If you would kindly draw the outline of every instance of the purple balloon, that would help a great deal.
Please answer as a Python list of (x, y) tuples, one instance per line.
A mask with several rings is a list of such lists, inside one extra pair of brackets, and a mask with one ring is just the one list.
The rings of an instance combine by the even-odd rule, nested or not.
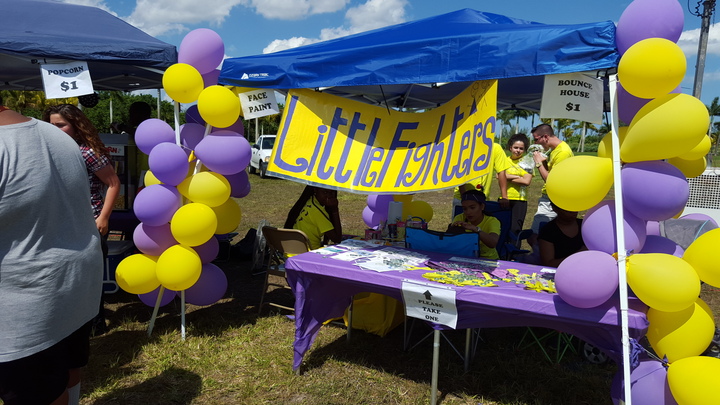
[(176, 186), (182, 182), (187, 177), (189, 168), (188, 156), (182, 147), (173, 143), (161, 143), (151, 150), (148, 161), (149, 167), (153, 175), (164, 184)]
[[(611, 254), (618, 252), (615, 234), (616, 225), (615, 206), (614, 200), (606, 200), (587, 211), (582, 224), (582, 234), (586, 247), (590, 250), (597, 250)], [(625, 249), (638, 252), (645, 242), (646, 236), (646, 226), (644, 221), (626, 211), (624, 214), (624, 225)]]
[(194, 123), (199, 124), (205, 127), (206, 123), (200, 114), (196, 104), (191, 106), (186, 110), (185, 117), (187, 123)]
[[(631, 397), (633, 405), (678, 405), (671, 393), (667, 380), (667, 371), (663, 365), (658, 361), (650, 359), (643, 359), (638, 366), (630, 372), (631, 382)], [(624, 392), (623, 371), (621, 366), (613, 379), (611, 386), (611, 395), (613, 403), (617, 405), (624, 399)]]
[[(160, 287), (148, 293), (138, 295), (139, 299), (145, 304), (151, 307), (154, 307), (157, 301), (157, 299), (161, 287)], [(164, 306), (172, 302), (177, 295), (176, 291), (165, 289), (162, 296), (160, 306)]]
[(218, 79), (221, 71), (219, 69), (215, 69), (211, 71), (202, 75), (203, 80), (204, 84), (204, 88), (218, 84)]
[(155, 184), (144, 188), (139, 192), (134, 201), (133, 210), (138, 220), (150, 226), (160, 226), (169, 223), (173, 215), (181, 207), (181, 196), (175, 187), (162, 184)]
[(222, 129), (224, 130), (231, 131), (236, 133), (242, 136), (244, 136), (245, 132), (244, 125), (242, 117), (239, 116), (237, 120), (231, 125), (228, 127)]
[(153, 118), (143, 121), (137, 128), (135, 134), (135, 142), (138, 148), (144, 153), (149, 155), (153, 148), (159, 144), (164, 142), (175, 143), (175, 130), (168, 124), (160, 119)]
[(380, 224), (380, 222), (387, 220), (387, 213), (383, 217), (382, 213), (376, 212), (369, 208), (371, 207), (366, 206), (363, 210), (362, 217), (366, 225), (370, 228), (374, 228)]
[(682, 32), (684, 24), (684, 15), (683, 8), (677, 0), (635, 0), (626, 7), (618, 22), (615, 37), (618, 50), (622, 56), (631, 46), (640, 41), (650, 38), (664, 38), (676, 43)]
[(179, 243), (173, 237), (169, 224), (165, 224), (158, 226), (152, 226), (142, 223), (140, 223), (135, 229), (133, 235), (133, 242), (135, 245), (141, 252), (150, 256), (159, 256), (168, 248)]
[(216, 69), (222, 61), (224, 56), (224, 45), (221, 37), (215, 31), (204, 28), (199, 28), (188, 33), (183, 39), (178, 50), (178, 62), (188, 64), (196, 68), (200, 74), (204, 74), (208, 73)]
[(680, 170), (671, 164), (663, 161), (642, 161), (638, 162), (625, 164), (621, 170), (621, 177), (623, 184), (623, 201), (625, 209), (640, 219), (659, 221), (671, 218), (684, 209), (689, 197), (689, 188), (686, 178)]
[(619, 284), (617, 261), (609, 254), (599, 251), (588, 250), (575, 253), (564, 259), (557, 268), (554, 280), (558, 294), (566, 303), (579, 308), (592, 308), (603, 304), (613, 295)]
[(228, 284), (226, 275), (219, 267), (211, 263), (203, 264), (201, 274), (197, 282), (185, 291), (185, 298), (186, 302), (194, 305), (203, 306), (212, 305), (223, 297), (226, 292)]
[(653, 235), (660, 236), (660, 225), (659, 221), (647, 221), (646, 226), (646, 235), (648, 236)]
[(394, 199), (392, 195), (370, 194), (367, 198), (367, 206), (372, 210), (378, 212), (387, 212), (389, 205)]
[(705, 214), (699, 213), (692, 213), (681, 216), (680, 219), (688, 219), (702, 221), (708, 221), (715, 225), (717, 227), (719, 226), (718, 225), (716, 221), (711, 217)]
[(249, 194), (250, 190), (249, 175), (248, 177), (247, 171), (244, 170), (235, 174), (225, 176), (230, 184), (231, 188), (231, 197), (242, 198)]
[(180, 136), (182, 145), (189, 149), (194, 149), (197, 145), (203, 138), (205, 134), (205, 126), (200, 124), (194, 123), (185, 123), (180, 128)]
[(662, 253), (682, 257), (684, 249), (673, 241), (665, 237), (654, 235), (647, 235), (645, 242), (639, 253)]
[(217, 256), (219, 252), (219, 242), (216, 237), (213, 236), (206, 242), (198, 246), (192, 247), (200, 257), (202, 263), (204, 264), (212, 262)]
[(218, 131), (222, 134), (211, 134), (207, 136), (199, 143), (195, 149), (195, 154), (202, 162), (207, 167), (212, 171), (225, 175), (229, 175), (238, 173), (246, 168), (250, 160), (251, 154), (251, 148), (249, 142), (243, 137), (237, 134), (233, 135), (225, 133), (230, 131), (228, 131)]

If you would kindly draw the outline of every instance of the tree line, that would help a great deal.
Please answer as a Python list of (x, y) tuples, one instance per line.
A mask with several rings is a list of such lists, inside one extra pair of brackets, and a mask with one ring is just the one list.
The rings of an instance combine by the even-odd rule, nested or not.
[[(46, 99), (43, 91), (24, 91), (2, 90), (1, 94), (5, 105), (25, 115), (41, 119), (44, 109), (59, 104), (71, 104), (80, 106), (100, 133), (112, 133), (111, 123), (127, 123), (129, 106), (134, 102), (141, 101), (148, 103), (152, 109), (152, 117), (161, 119), (174, 126), (174, 104), (164, 100), (160, 101), (159, 114), (157, 98), (149, 94), (136, 94), (114, 91), (99, 91), (97, 104), (91, 107), (82, 105), (78, 98), (54, 99)], [(612, 130), (608, 120), (600, 126), (589, 123), (566, 119), (557, 119), (553, 124), (556, 134), (578, 152), (595, 152), (603, 136)], [(501, 143), (511, 135), (522, 132), (529, 136), (530, 129), (541, 122), (551, 124), (551, 119), (539, 119), (538, 114), (529, 110), (515, 109), (507, 109), (496, 112), (501, 130), (495, 140)], [(277, 134), (284, 105), (280, 104), (280, 113), (259, 118), (257, 124), (254, 119), (244, 122), (245, 135), (250, 142), (254, 142), (257, 136), (263, 134)], [(711, 118), (711, 129), (710, 134), (713, 145), (713, 151), (717, 151), (717, 142), (720, 131), (720, 121), (715, 122), (715, 117), (720, 117), (720, 97), (715, 97), (707, 108)], [(531, 120), (531, 128), (520, 128), (520, 120)], [(180, 112), (180, 124), (185, 124), (185, 109)]]

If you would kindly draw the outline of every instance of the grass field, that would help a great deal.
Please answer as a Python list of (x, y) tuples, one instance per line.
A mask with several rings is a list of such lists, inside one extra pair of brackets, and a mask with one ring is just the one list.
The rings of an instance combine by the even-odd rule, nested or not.
[[(344, 327), (329, 325), (323, 328), (306, 356), (305, 373), (297, 377), (292, 370), (294, 324), (281, 313), (266, 308), (258, 315), (258, 304), (264, 275), (253, 275), (248, 258), (241, 256), (236, 245), (231, 248), (228, 260), (218, 263), (228, 275), (229, 287), (225, 298), (210, 307), (187, 306), (187, 339), (181, 340), (179, 301), (162, 308), (151, 338), (145, 333), (153, 309), (122, 291), (108, 296), (110, 333), (92, 339), (90, 364), (84, 374), (82, 404), (361, 404), (422, 404), (430, 401), (431, 342), (427, 341), (410, 352), (402, 351), (402, 328), (398, 328), (383, 338), (357, 331), (350, 342), (346, 341)], [(464, 373), (462, 361), (443, 342), (440, 362), (439, 397), (442, 404), (499, 404), (506, 405), (611, 404), (610, 393), (611, 381), (617, 369), (616, 364), (595, 365), (572, 353), (556, 364), (545, 359), (537, 346), (519, 349), (523, 328), (483, 329), (481, 345), (468, 373)], [(237, 201), (244, 213), (235, 242), (264, 219), (277, 226), (282, 225), (288, 210), (303, 189), (302, 185), (278, 179), (262, 179), (252, 174), (250, 195)], [(361, 234), (365, 227), (361, 218), (366, 196), (340, 193), (340, 210), (345, 233)], [(431, 229), (444, 229), (450, 219), (452, 192), (447, 190), (414, 196), (431, 204), (436, 214), (430, 224)], [(704, 288), (703, 297), (717, 315), (720, 302), (715, 288)], [(528, 217), (533, 214), (541, 182), (535, 181), (532, 186)], [(462, 341), (462, 332), (450, 337)]]

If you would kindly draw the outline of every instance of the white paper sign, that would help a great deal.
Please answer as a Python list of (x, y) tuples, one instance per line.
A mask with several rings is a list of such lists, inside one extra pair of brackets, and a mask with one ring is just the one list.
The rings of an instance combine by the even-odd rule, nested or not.
[(77, 97), (88, 94), (94, 93), (92, 82), (87, 63), (82, 61), (73, 61), (68, 63), (40, 64), (46, 99)]
[(244, 119), (258, 118), (269, 115), (278, 114), (279, 110), (276, 100), (274, 90), (270, 89), (261, 89), (257, 90), (241, 93), (239, 95), (243, 112)]
[(406, 315), (412, 317), (448, 326), (455, 329), (457, 324), (456, 290), (446, 287), (432, 286), (414, 282), (403, 281), (402, 286), (403, 298), (405, 303)]
[(592, 123), (601, 124), (603, 119), (603, 80), (580, 73), (568, 73), (570, 74), (545, 75), (540, 114), (540, 118), (570, 119)]

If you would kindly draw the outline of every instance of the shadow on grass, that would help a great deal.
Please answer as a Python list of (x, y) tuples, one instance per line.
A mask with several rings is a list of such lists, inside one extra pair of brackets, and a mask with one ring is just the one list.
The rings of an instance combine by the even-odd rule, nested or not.
[(177, 367), (170, 367), (157, 376), (144, 381), (134, 386), (118, 388), (111, 391), (92, 401), (93, 405), (113, 404), (114, 405), (129, 405), (157, 403), (157, 398), (158, 392), (163, 392), (163, 404), (169, 404), (184, 405), (191, 404), (196, 397), (201, 393), (202, 383), (202, 378), (196, 374)]
[[(481, 399), (503, 403), (522, 403), (542, 405), (573, 404), (597, 404), (610, 403), (610, 385), (617, 367), (613, 364), (599, 366), (585, 361), (575, 354), (566, 356), (560, 363), (551, 363), (544, 356), (539, 347), (531, 347), (522, 350), (518, 349), (524, 328), (482, 329), (482, 338), (468, 372), (464, 371), (463, 361), (443, 338), (440, 345), (439, 376), (438, 388), (440, 400), (463, 398), (467, 399)], [(331, 360), (350, 363), (399, 376), (427, 386), (429, 394), (432, 374), (432, 336), (407, 353), (403, 350), (403, 329), (401, 325), (383, 338), (360, 331), (353, 331), (353, 338), (349, 343), (344, 336), (321, 347), (314, 346), (305, 357), (303, 373), (312, 373)], [(459, 330), (445, 333), (460, 352), (464, 352), (465, 331)]]

